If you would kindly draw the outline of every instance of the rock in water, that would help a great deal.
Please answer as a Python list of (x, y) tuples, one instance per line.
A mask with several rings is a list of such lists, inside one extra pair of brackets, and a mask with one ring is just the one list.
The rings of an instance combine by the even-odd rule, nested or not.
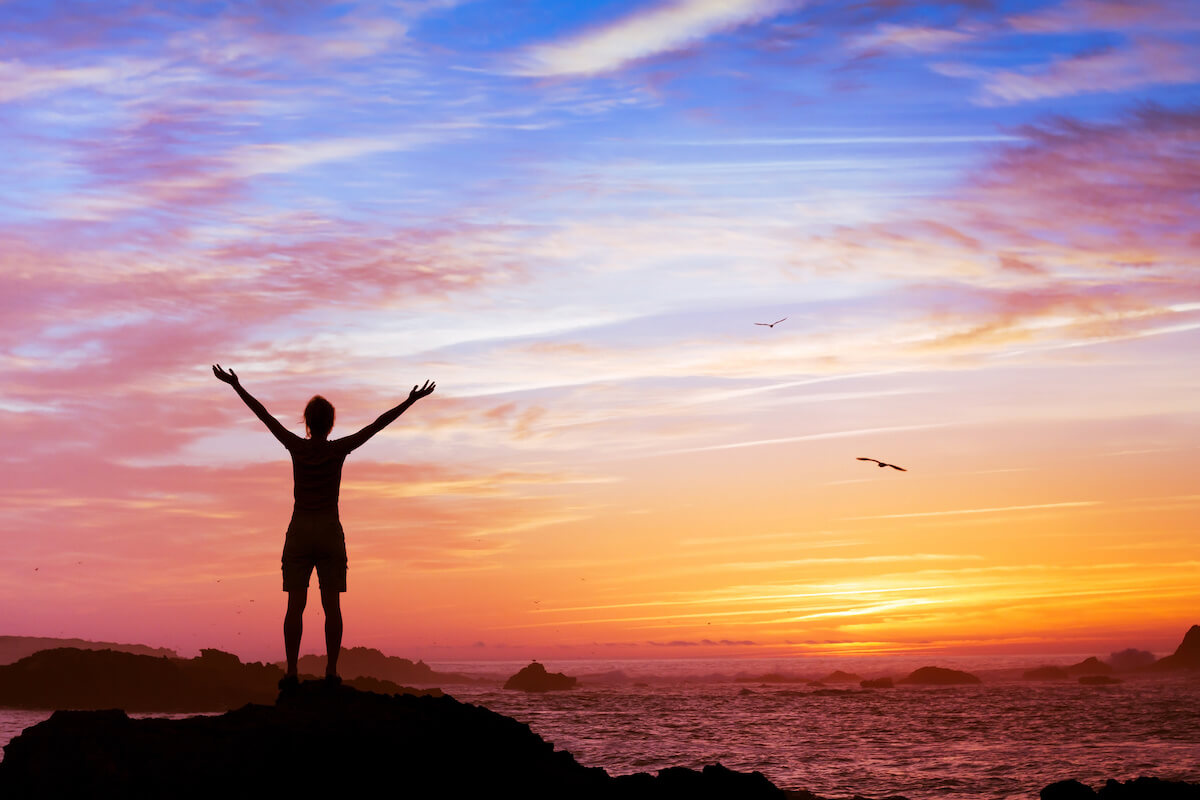
[(541, 663), (534, 661), (507, 680), (503, 688), (507, 690), (516, 690), (530, 692), (541, 692), (572, 689), (577, 685), (577, 679), (561, 673), (549, 673)]
[(1200, 669), (1200, 625), (1193, 625), (1186, 633), (1182, 642), (1174, 653), (1159, 660), (1153, 665), (1153, 669)]
[(917, 669), (908, 676), (898, 681), (899, 684), (912, 685), (973, 685), (982, 683), (981, 679), (976, 676), (966, 672), (950, 669), (930, 666)]
[(1096, 658), (1097, 657), (1089, 657), (1083, 661), (1065, 668), (1067, 673), (1071, 676), (1088, 675), (1106, 675), (1112, 673), (1112, 667)]
[(222, 715), (181, 719), (131, 719), (122, 711), (59, 712), (13, 739), (0, 763), (0, 797), (286, 797), (369, 791), (372, 796), (429, 797), (615, 798), (784, 798), (784, 794), (759, 773), (737, 773), (714, 764), (700, 772), (682, 768), (611, 778), (603, 769), (580, 766), (568, 752), (555, 750), (521, 722), (447, 696), (381, 695), (312, 680), (281, 696), (273, 706), (251, 704)]

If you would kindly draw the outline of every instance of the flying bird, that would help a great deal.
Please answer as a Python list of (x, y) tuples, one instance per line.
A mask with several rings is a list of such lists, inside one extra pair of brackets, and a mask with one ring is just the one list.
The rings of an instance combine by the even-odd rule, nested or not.
[(771, 323), (766, 323), (756, 322), (753, 324), (760, 326), (765, 326), (771, 328), (783, 321), (787, 320), (787, 316)]
[(899, 471), (907, 471), (906, 469), (893, 464), (886, 463), (874, 458), (858, 457), (856, 460), (876, 462), (879, 468), (890, 467)]

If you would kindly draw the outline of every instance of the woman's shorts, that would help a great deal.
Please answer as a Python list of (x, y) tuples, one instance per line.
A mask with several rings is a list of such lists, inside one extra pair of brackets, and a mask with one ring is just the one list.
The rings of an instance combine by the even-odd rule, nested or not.
[(337, 517), (293, 517), (289, 525), (281, 560), (283, 591), (307, 590), (312, 572), (315, 566), (321, 590), (346, 592), (348, 562), (343, 529)]

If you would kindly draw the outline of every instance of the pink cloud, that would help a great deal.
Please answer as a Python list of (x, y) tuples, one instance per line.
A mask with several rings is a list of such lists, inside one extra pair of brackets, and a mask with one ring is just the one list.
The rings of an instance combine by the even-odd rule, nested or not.
[(1200, 28), (1190, 0), (1140, 0), (1133, 2), (1126, 0), (1068, 0), (1060, 4), (1028, 13), (1011, 16), (1007, 21), (1015, 30), (1031, 33), (1074, 33), (1090, 30), (1105, 30), (1125, 32), (1132, 30), (1174, 31)]
[(882, 23), (872, 32), (855, 37), (852, 41), (854, 46), (862, 50), (899, 49), (925, 53), (940, 52), (972, 40), (973, 34), (957, 30), (923, 26)]

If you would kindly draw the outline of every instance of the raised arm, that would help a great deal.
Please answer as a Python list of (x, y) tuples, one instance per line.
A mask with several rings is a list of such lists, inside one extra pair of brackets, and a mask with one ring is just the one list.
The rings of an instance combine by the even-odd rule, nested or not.
[(242, 387), (236, 373), (231, 369), (227, 371), (223, 369), (218, 365), (213, 365), (214, 375), (220, 380), (232, 386), (242, 400), (265, 425), (270, 431), (285, 447), (289, 447), (290, 443), (299, 438), (288, 430), (275, 418), (271, 415), (261, 403)]
[(428, 380), (420, 387), (414, 386), (409, 396), (405, 401), (381, 415), (373, 422), (354, 434), (339, 440), (347, 446), (348, 451), (355, 449), (363, 444), (394, 421), (418, 400), (430, 394), (434, 391), (436, 384)]

